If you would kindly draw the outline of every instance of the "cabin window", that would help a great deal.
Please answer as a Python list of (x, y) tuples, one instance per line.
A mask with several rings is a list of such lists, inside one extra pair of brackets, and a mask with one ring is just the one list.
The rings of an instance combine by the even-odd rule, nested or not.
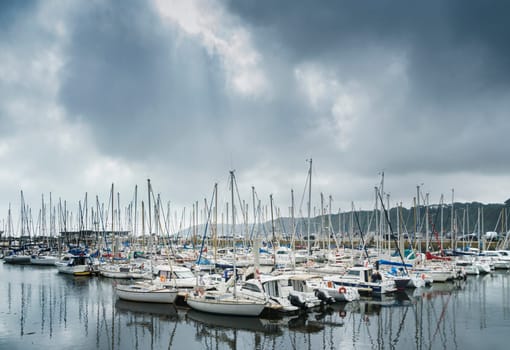
[(244, 289), (255, 292), (260, 292), (260, 288), (256, 285), (249, 283), (247, 283), (243, 285), (243, 289)]
[(266, 292), (269, 296), (276, 296), (276, 297), (280, 296), (278, 285), (278, 284), (274, 282), (272, 283), (268, 283), (264, 284), (264, 288)]
[(190, 271), (174, 271), (174, 273), (177, 277), (178, 278), (193, 278), (195, 277), (193, 273)]
[(301, 281), (295, 280), (289, 280), (289, 286), (293, 286), (291, 287), (296, 291), (303, 292), (303, 287)]

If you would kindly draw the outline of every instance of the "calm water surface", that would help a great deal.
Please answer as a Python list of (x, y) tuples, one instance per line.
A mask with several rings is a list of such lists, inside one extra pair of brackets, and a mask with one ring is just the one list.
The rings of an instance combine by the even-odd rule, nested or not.
[(441, 284), (379, 300), (369, 300), (330, 307), (298, 316), (278, 319), (222, 317), (204, 314), (184, 308), (176, 308), (172, 305), (150, 305), (117, 300), (113, 288), (114, 280), (96, 277), (75, 277), (59, 274), (53, 267), (19, 266), (0, 263), (0, 349), (167, 349), (423, 349), (508, 349), (510, 328), (510, 273), (497, 271), (491, 275), (468, 278), (467, 282)]

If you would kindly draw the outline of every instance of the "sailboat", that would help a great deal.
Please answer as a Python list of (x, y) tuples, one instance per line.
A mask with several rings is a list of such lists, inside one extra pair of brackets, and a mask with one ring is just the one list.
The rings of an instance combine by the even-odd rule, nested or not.
[[(15, 249), (10, 252), (4, 258), (4, 262), (10, 264), (30, 264), (30, 255), (26, 254), (25, 250), (26, 244), (24, 244), (23, 240), (26, 236), (27, 232), (30, 237), (29, 231), (25, 232), (25, 229), (28, 228), (28, 223), (27, 210), (24, 203), (23, 191), (21, 191), (21, 228), (20, 239), (19, 241), (20, 245), (19, 249)], [(9, 203), (8, 222), (8, 229), (11, 230), (12, 224), (10, 204)]]
[(116, 287), (116, 293), (119, 298), (124, 300), (140, 302), (163, 303), (173, 303), (177, 296), (178, 291), (175, 288), (158, 285), (146, 282), (139, 282), (134, 284), (124, 285), (118, 284)]
[[(232, 292), (222, 291), (203, 291), (201, 288), (194, 293), (189, 293), (186, 300), (188, 305), (192, 308), (199, 311), (216, 314), (239, 316), (260, 316), (266, 305), (266, 301), (262, 300), (251, 300), (237, 296), (236, 285), (236, 262), (235, 253), (236, 249), (234, 249), (234, 257), (233, 261), (234, 267), (234, 273), (230, 280), (233, 285)], [(234, 182), (235, 180), (234, 171), (230, 171), (231, 198), (232, 202), (232, 236), (235, 237), (234, 231), (235, 225), (234, 194)], [(212, 211), (210, 207), (209, 214)], [(211, 199), (211, 204), (214, 202)]]

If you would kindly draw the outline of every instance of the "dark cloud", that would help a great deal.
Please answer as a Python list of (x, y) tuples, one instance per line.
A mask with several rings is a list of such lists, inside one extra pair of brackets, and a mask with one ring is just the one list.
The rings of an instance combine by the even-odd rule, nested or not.
[[(299, 151), (310, 115), (293, 86), (292, 70), (267, 66), (268, 74), (279, 77), (271, 82), (275, 94), (267, 99), (238, 96), (227, 89), (227, 75), (224, 64), (216, 52), (208, 52), (197, 39), (179, 31), (176, 27), (164, 25), (151, 7), (142, 2), (130, 2), (129, 6), (102, 3), (86, 6), (70, 19), (71, 35), (63, 69), (60, 101), (71, 115), (91, 125), (97, 142), (104, 152), (141, 160), (151, 157), (192, 166), (217, 166), (218, 161), (250, 167), (261, 157), (264, 161), (293, 150)], [(189, 165), (190, 158), (198, 163)], [(277, 60), (274, 65), (282, 65)]]
[[(433, 173), (460, 170), (491, 171), (501, 172), (509, 168), (497, 160), (510, 151), (510, 147), (500, 141), (510, 129), (500, 111), (508, 109), (507, 92), (510, 80), (510, 48), (506, 42), (510, 32), (506, 17), (510, 6), (507, 2), (443, 1), (411, 2), (403, 1), (379, 1), (370, 3), (355, 1), (296, 2), (292, 1), (226, 1), (228, 8), (253, 30), (261, 50), (275, 50), (293, 64), (316, 62), (333, 71), (339, 81), (347, 82), (354, 79), (364, 86), (372, 86), (381, 90), (381, 99), (372, 101), (373, 107), (354, 132), (356, 136), (342, 157), (352, 168), (373, 173), (375, 169), (389, 168), (404, 173), (423, 171)], [(380, 85), (377, 80), (396, 58), (404, 66), (405, 84), (395, 85)], [(387, 103), (397, 96), (403, 100), (398, 104), (391, 106)], [(367, 163), (359, 159), (371, 159)]]
[(0, 32), (4, 35), (9, 32), (12, 27), (18, 23), (25, 17), (31, 15), (33, 10), (37, 6), (38, 1), (29, 1), (4, 0), (0, 2)]
[(424, 78), (429, 77), (431, 85), (445, 85), (450, 86), (450, 82), (464, 81), (477, 82), (473, 89), (494, 84), (494, 80), (508, 82), (510, 75), (510, 50), (506, 42), (510, 32), (506, 17), (510, 4), (503, 1), (484, 3), (476, 1), (431, 1), (423, 2), (393, 1), (362, 2), (356, 1), (332, 1), (318, 3), (311, 1), (296, 2), (292, 1), (226, 1), (231, 11), (237, 14), (257, 32), (259, 43), (268, 41), (275, 47), (283, 47), (297, 61), (320, 59), (338, 60), (346, 52), (354, 51), (362, 55), (363, 50), (372, 47), (382, 47), (403, 51), (409, 56), (412, 72), (424, 72), (416, 77)]
[[(55, 179), (71, 179), (88, 172), (89, 183), (151, 178), (174, 202), (186, 203), (209, 195), (214, 181), (227, 182), (228, 170), (234, 168), (245, 196), (253, 184), (264, 202), (272, 192), (279, 203), (286, 203), (292, 187), (300, 197), (308, 169), (307, 158), (314, 158), (314, 193), (332, 194), (337, 201), (371, 201), (379, 172), (384, 169), (393, 182), (393, 199), (424, 181), (432, 188), (443, 179), (456, 179), (452, 174), (471, 174), (462, 178), (483, 179), (494, 174), (508, 174), (509, 166), (504, 160), (510, 149), (506, 140), (510, 127), (507, 120), (509, 63), (505, 2), (439, 1), (418, 2), (396, 1), (226, 1), (212, 31), (224, 40), (229, 53), (239, 53), (230, 40), (248, 38), (247, 46), (254, 49), (259, 60), (252, 66), (237, 65), (219, 49), (204, 44), (207, 38), (191, 34), (170, 19), (164, 19), (147, 1), (73, 2), (61, 7), (59, 2), (1, 2), (0, 7), (0, 59), (3, 67), (12, 64), (15, 79), (0, 77), (0, 133), (22, 136), (23, 153), (38, 158), (22, 162), (31, 170), (49, 165), (37, 184), (55, 183)], [(232, 85), (232, 78), (251, 69), (257, 70), (266, 78), (264, 89), (252, 95), (240, 93)], [(48, 124), (61, 130), (50, 151), (43, 147), (32, 153), (38, 130)], [(58, 74), (45, 83), (43, 66), (53, 64)], [(15, 146), (0, 148), (4, 159), (19, 159), (12, 155)], [(17, 119), (17, 113), (38, 113), (45, 118), (29, 117)], [(319, 94), (316, 103), (311, 103), (306, 91)], [(83, 127), (87, 130), (80, 138), (73, 134)], [(58, 154), (49, 164), (44, 154)], [(317, 79), (317, 84), (306, 84), (309, 77)], [(78, 154), (68, 165), (69, 153)], [(28, 173), (18, 164), (18, 174)], [(54, 101), (54, 85), (60, 89)], [(69, 182), (69, 189), (81, 186)]]
[[(203, 119), (221, 119), (222, 82), (218, 75), (220, 70), (217, 62), (207, 54), (205, 50), (188, 38), (180, 37), (175, 28), (163, 26), (159, 18), (145, 2), (132, 2), (119, 6), (114, 2), (110, 4), (101, 2), (85, 6), (72, 20), (70, 44), (66, 49), (66, 63), (63, 69), (60, 99), (71, 115), (85, 120), (93, 126), (99, 144), (110, 152), (130, 157), (150, 157), (151, 153), (160, 154), (175, 146), (188, 146), (192, 144), (192, 130), (201, 129)], [(209, 123), (208, 128), (214, 128), (215, 123)]]
[[(256, 31), (259, 43), (269, 42), (275, 47), (282, 47), (294, 62), (316, 60), (342, 63), (344, 56), (357, 56), (361, 59), (375, 47), (401, 52), (408, 61), (408, 72), (417, 91), (425, 93), (438, 100), (455, 99), (507, 87), (510, 80), (510, 49), (506, 42), (510, 32), (506, 17), (510, 7), (506, 2), (481, 3), (476, 1), (429, 1), (425, 2), (391, 1), (364, 2), (354, 1), (324, 1), (319, 5), (311, 1), (297, 2), (291, 1), (228, 1), (229, 8), (238, 15)], [(360, 71), (352, 71), (352, 76), (357, 76)]]

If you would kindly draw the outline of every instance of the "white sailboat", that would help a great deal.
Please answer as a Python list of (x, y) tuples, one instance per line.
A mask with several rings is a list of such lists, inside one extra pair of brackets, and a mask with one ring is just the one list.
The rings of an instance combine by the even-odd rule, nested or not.
[[(188, 294), (187, 300), (187, 304), (192, 308), (199, 311), (216, 314), (239, 316), (260, 316), (266, 305), (266, 301), (252, 300), (239, 297), (236, 290), (236, 260), (234, 255), (233, 263), (234, 265), (234, 273), (230, 280), (233, 282), (233, 292), (215, 291), (204, 291), (201, 289), (193, 293)], [(234, 171), (230, 171), (231, 198), (232, 202), (232, 236), (235, 237), (235, 231), (234, 233), (235, 223), (234, 196)], [(217, 184), (215, 184), (214, 195), (216, 192)], [(211, 211), (209, 208), (209, 215)]]
[(174, 288), (169, 288), (164, 286), (143, 282), (140, 282), (128, 285), (122, 285), (120, 284), (116, 286), (116, 293), (119, 298), (124, 300), (140, 302), (161, 303), (173, 303), (177, 296), (178, 291)]
[(196, 310), (209, 313), (218, 314), (240, 316), (259, 316), (265, 308), (265, 303), (257, 300), (242, 299), (233, 293), (229, 293), (212, 291), (208, 291), (203, 294), (189, 294), (186, 301), (190, 307)]
[(54, 255), (46, 254), (41, 254), (43, 253), (35, 255), (30, 256), (30, 264), (35, 265), (54, 266), (57, 261), (58, 261), (58, 257)]

